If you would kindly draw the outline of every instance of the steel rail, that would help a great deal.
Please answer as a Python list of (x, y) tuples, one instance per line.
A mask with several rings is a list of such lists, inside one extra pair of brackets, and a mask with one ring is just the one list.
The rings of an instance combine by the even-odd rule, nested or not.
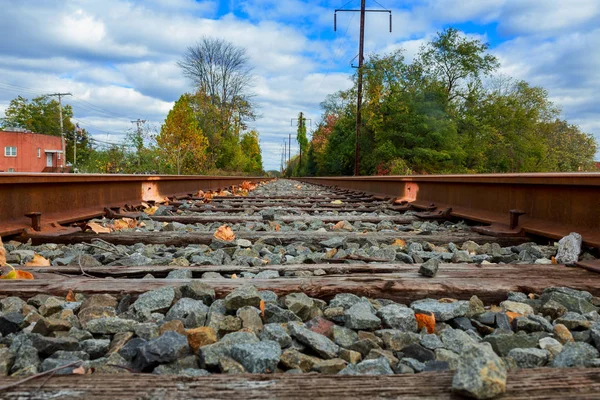
[(437, 210), (452, 208), (451, 215), (461, 218), (508, 227), (510, 220), (510, 210), (519, 210), (525, 212), (518, 221), (518, 228), (527, 233), (557, 239), (575, 231), (582, 235), (584, 244), (594, 247), (600, 247), (600, 173), (528, 173), (524, 174), (434, 175), (350, 177), (305, 177), (297, 179), (305, 182), (362, 191), (379, 195), (395, 196), (400, 200), (405, 200), (419, 208), (427, 208), (434, 204)]
[(31, 226), (31, 220), (24, 215), (33, 212), (40, 212), (43, 225), (51, 222), (66, 223), (104, 215), (104, 207), (122, 206), (126, 204), (137, 205), (144, 201), (161, 200), (168, 196), (184, 195), (202, 190), (214, 190), (240, 184), (244, 181), (257, 182), (271, 179), (262, 177), (216, 176), (137, 175), (69, 174), (23, 173), (0, 173), (0, 236), (19, 234), (25, 229)]

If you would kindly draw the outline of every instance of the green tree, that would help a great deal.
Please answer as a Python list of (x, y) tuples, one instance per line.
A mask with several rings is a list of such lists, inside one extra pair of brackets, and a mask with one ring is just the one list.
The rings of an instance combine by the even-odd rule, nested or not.
[[(30, 101), (27, 99), (20, 96), (12, 100), (5, 112), (5, 117), (2, 123), (2, 128), (21, 128), (29, 130), (35, 133), (46, 134), (56, 136), (61, 136), (60, 126), (59, 107), (58, 101), (47, 96), (41, 96), (34, 98)], [(63, 127), (65, 134), (73, 132), (75, 127), (71, 121), (73, 114), (71, 106), (67, 105), (62, 105)]]
[(183, 173), (188, 174), (199, 173), (206, 170), (206, 152), (208, 145), (208, 141), (199, 126), (198, 122), (190, 105), (190, 94), (183, 94), (175, 104), (173, 108), (168, 114), (166, 119), (157, 138), (157, 144), (163, 157), (174, 169), (178, 175)]
[(421, 48), (416, 64), (423, 73), (443, 84), (445, 89), (448, 101), (452, 101), (459, 97), (466, 98), (468, 94), (478, 87), (482, 76), (490, 74), (500, 66), (496, 57), (487, 52), (489, 45), (476, 39), (470, 40), (461, 32), (454, 28), (448, 28), (438, 34), (436, 38)]
[(242, 168), (242, 171), (253, 174), (261, 174), (263, 170), (261, 151), (259, 143), (259, 135), (257, 131), (253, 130), (243, 134), (241, 140), (240, 144), (242, 155), (244, 160)]
[(296, 174), (299, 176), (303, 175), (302, 156), (306, 157), (306, 153), (308, 149), (308, 141), (306, 133), (306, 118), (304, 118), (303, 112), (300, 112), (298, 116), (297, 123), (297, 136), (296, 138), (299, 145), (299, 158), (298, 169)]

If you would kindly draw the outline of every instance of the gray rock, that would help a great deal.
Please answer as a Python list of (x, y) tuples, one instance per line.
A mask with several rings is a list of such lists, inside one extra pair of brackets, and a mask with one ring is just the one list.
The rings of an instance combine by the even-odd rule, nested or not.
[(324, 247), (329, 248), (339, 248), (343, 247), (346, 242), (346, 238), (344, 237), (334, 237), (327, 240), (320, 242), (319, 244)]
[(378, 328), (381, 324), (381, 320), (374, 314), (372, 306), (366, 302), (360, 302), (355, 304), (345, 311), (344, 316), (344, 323), (347, 328), (359, 330), (373, 330)]
[(156, 312), (166, 312), (171, 306), (175, 298), (175, 291), (173, 287), (163, 287), (158, 289), (141, 294), (132, 306), (135, 311), (151, 313)]
[(473, 262), (473, 259), (470, 254), (466, 251), (457, 251), (453, 253), (451, 260), (454, 263), (469, 263)]
[(582, 238), (580, 234), (572, 232), (567, 236), (563, 237), (558, 243), (558, 251), (556, 257), (556, 261), (560, 264), (575, 264), (578, 260), (581, 252)]
[(340, 375), (391, 375), (395, 373), (390, 366), (386, 358), (381, 357), (376, 359), (365, 360), (357, 364), (350, 364), (345, 368), (338, 373)]
[(414, 313), (412, 309), (396, 304), (391, 304), (380, 308), (377, 312), (377, 316), (383, 321), (384, 325), (390, 328), (399, 330), (417, 332), (417, 324)]
[(89, 339), (81, 342), (80, 345), (81, 349), (87, 353), (91, 359), (94, 359), (102, 357), (107, 353), (110, 346), (110, 339)]
[(147, 371), (154, 368), (161, 363), (168, 363), (176, 360), (190, 353), (187, 337), (173, 331), (168, 331), (159, 337), (151, 340), (141, 346), (133, 360), (134, 369), (141, 371)]
[(430, 277), (434, 277), (436, 274), (439, 268), (440, 260), (436, 258), (431, 258), (421, 265), (418, 271), (422, 276)]
[(596, 358), (598, 358), (599, 354), (598, 350), (589, 344), (582, 342), (569, 342), (563, 345), (563, 350), (552, 360), (551, 366), (556, 368), (577, 367), (584, 367), (587, 361)]
[(16, 333), (20, 331), (24, 324), (25, 319), (23, 315), (19, 312), (9, 312), (0, 316), (0, 335), (6, 336), (12, 333)]
[(403, 364), (410, 368), (412, 370), (416, 372), (420, 372), (424, 371), (426, 367), (424, 363), (420, 361), (413, 358), (407, 357), (402, 358), (402, 359), (399, 364)]
[(124, 319), (117, 317), (106, 317), (104, 318), (99, 318), (88, 321), (86, 325), (86, 330), (93, 334), (113, 334), (121, 332), (134, 331), (135, 327), (139, 324), (136, 320)]
[(521, 331), (515, 334), (511, 333), (496, 333), (486, 336), (482, 341), (490, 343), (494, 351), (502, 357), (507, 356), (510, 350), (517, 348), (536, 348), (538, 343), (538, 338)]
[(515, 360), (517, 367), (522, 368), (532, 368), (541, 367), (545, 365), (548, 361), (551, 353), (547, 350), (532, 348), (522, 349), (516, 348), (509, 351), (508, 356)]
[(546, 304), (550, 301), (554, 301), (564, 306), (567, 310), (581, 314), (585, 314), (593, 311), (597, 311), (597, 308), (591, 303), (592, 299), (592, 295), (588, 292), (575, 290), (564, 287), (555, 287), (553, 288), (549, 288), (544, 290), (541, 297), (542, 304)]
[[(189, 298), (182, 298), (178, 301), (177, 301), (165, 315), (165, 320), (169, 321), (176, 319), (186, 323), (186, 327), (201, 326), (205, 324), (206, 318), (210, 308), (204, 304), (201, 300), (196, 300)], [(192, 314), (195, 316), (188, 321), (187, 319)]]
[(357, 303), (361, 302), (360, 297), (350, 293), (342, 293), (335, 295), (333, 299), (329, 302), (329, 307), (342, 307), (346, 310), (348, 309)]
[(553, 338), (547, 337), (545, 338), (541, 338), (539, 341), (539, 346), (541, 349), (548, 350), (550, 354), (554, 357), (562, 351), (563, 347), (563, 345), (557, 340)]
[(461, 360), (453, 378), (452, 385), (452, 390), (460, 394), (479, 399), (489, 399), (498, 396), (506, 391), (506, 384), (507, 372), (503, 362), (496, 354), (488, 348), (483, 346), (473, 346), (466, 350), (461, 355)]
[(240, 308), (246, 306), (252, 306), (258, 308), (261, 300), (260, 295), (258, 291), (255, 286), (249, 285), (238, 288), (225, 297), (224, 302), (225, 306), (228, 311), (235, 311)]
[(416, 313), (433, 313), (435, 317), (436, 321), (444, 322), (459, 317), (465, 316), (469, 310), (469, 305), (468, 301), (458, 301), (450, 303), (441, 303), (436, 300), (430, 299), (414, 301), (410, 306)]
[(341, 347), (348, 348), (354, 344), (359, 339), (358, 334), (351, 329), (342, 326), (334, 325), (331, 332), (332, 334), (332, 338), (335, 343)]
[(205, 368), (217, 368), (219, 365), (219, 361), (224, 357), (231, 357), (231, 350), (233, 346), (237, 344), (250, 343), (256, 344), (260, 342), (258, 338), (253, 332), (235, 332), (224, 335), (221, 340), (213, 344), (202, 346), (198, 352), (200, 367)]
[(125, 344), (117, 353), (124, 359), (128, 361), (132, 361), (142, 346), (147, 343), (147, 340), (138, 337), (134, 337)]
[[(84, 362), (81, 358), (74, 354), (65, 354), (59, 358), (51, 357), (46, 359), (41, 363), (40, 368), (40, 372), (44, 372), (53, 369), (70, 364), (76, 361)], [(73, 366), (63, 368), (52, 373), (55, 375), (68, 375), (72, 374), (74, 369), (80, 365), (71, 365)]]
[(299, 292), (297, 293), (293, 293), (286, 295), (283, 302), (286, 308), (291, 311), (295, 313), (298, 317), (305, 321), (309, 319), (311, 315), (311, 311), (314, 306), (314, 301), (304, 293)]
[(402, 263), (411, 264), (415, 263), (414, 262), (413, 258), (409, 255), (405, 253), (398, 251), (396, 254), (396, 261), (398, 261)]
[(272, 340), (278, 342), (281, 348), (285, 348), (289, 347), (292, 343), (292, 339), (284, 328), (279, 324), (272, 323), (264, 325), (259, 337), (262, 340)]
[(417, 334), (412, 332), (405, 332), (397, 330), (389, 329), (381, 330), (376, 332), (377, 336), (380, 336), (383, 341), (386, 348), (393, 351), (398, 351), (412, 343), (418, 343), (421, 337)]
[(31, 346), (27, 345), (23, 345), (19, 347), (18, 352), (15, 352), (15, 359), (10, 372), (14, 374), (24, 370), (30, 373), (37, 373), (41, 362), (38, 354), (38, 350)]
[(232, 358), (241, 363), (248, 372), (255, 373), (270, 373), (274, 372), (280, 359), (281, 353), (281, 349), (277, 341), (267, 340), (259, 343), (236, 344), (231, 349), (231, 354)]
[(290, 333), (296, 340), (310, 348), (321, 357), (325, 359), (329, 359), (336, 358), (340, 350), (339, 346), (326, 337), (301, 326), (294, 324), (289, 324), (288, 327)]
[(197, 280), (195, 280), (190, 283), (181, 287), (181, 292), (183, 297), (192, 298), (190, 299), (200, 300), (207, 305), (211, 305), (215, 298), (215, 292), (213, 288), (205, 283)]
[(75, 339), (71, 337), (49, 337), (37, 335), (33, 335), (31, 339), (32, 344), (38, 351), (41, 357), (47, 357), (60, 350), (67, 351), (77, 351), (80, 349), (79, 342)]
[(478, 343), (474, 339), (465, 332), (457, 329), (448, 328), (443, 330), (440, 334), (440, 338), (445, 348), (454, 352), (460, 354), (466, 349)]
[(289, 310), (280, 307), (272, 303), (265, 303), (265, 321), (268, 323), (284, 323), (292, 321), (303, 322), (296, 314)]
[(177, 269), (179, 270), (174, 270), (169, 272), (169, 273), (165, 279), (191, 279), (193, 278), (192, 273), (192, 271), (188, 269)]
[(435, 350), (439, 348), (443, 348), (444, 346), (443, 342), (441, 340), (438, 335), (434, 334), (424, 334), (421, 338), (419, 343), (424, 347), (431, 350)]
[(275, 270), (265, 270), (256, 274), (256, 279), (275, 279), (280, 277), (279, 272)]
[(0, 348), (0, 376), (8, 376), (15, 360), (14, 354), (7, 348)]

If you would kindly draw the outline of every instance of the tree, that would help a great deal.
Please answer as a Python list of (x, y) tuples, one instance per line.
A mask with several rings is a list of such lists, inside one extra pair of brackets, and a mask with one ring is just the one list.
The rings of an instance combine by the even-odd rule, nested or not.
[(486, 52), (489, 46), (476, 39), (470, 40), (456, 28), (449, 28), (437, 34), (434, 40), (422, 47), (417, 59), (417, 65), (427, 75), (443, 83), (447, 96), (448, 101), (452, 101), (459, 97), (465, 97), (478, 86), (481, 76), (490, 74), (500, 66), (496, 57)]
[[(17, 98), (12, 100), (5, 112), (5, 117), (2, 123), (2, 128), (21, 128), (29, 130), (35, 133), (46, 134), (56, 136), (61, 136), (60, 126), (59, 105), (58, 101), (47, 96), (41, 96), (34, 98), (30, 101), (22, 96), (18, 96)], [(71, 106), (67, 105), (62, 105), (63, 119), (63, 127), (65, 134), (73, 132), (76, 129), (71, 120), (73, 113)]]
[(241, 171), (254, 174), (261, 174), (263, 170), (261, 151), (259, 144), (259, 134), (254, 130), (243, 134), (241, 140), (240, 144), (242, 156), (244, 160)]
[(178, 63), (185, 76), (193, 81), (198, 91), (205, 93), (213, 104), (220, 110), (220, 118), (221, 128), (224, 129), (233, 122), (235, 116), (241, 121), (254, 118), (254, 111), (250, 100), (252, 96), (249, 92), (253, 77), (249, 59), (244, 48), (235, 46), (233, 43), (217, 38), (203, 37), (196, 45), (188, 47), (182, 59)]
[(297, 123), (297, 136), (296, 138), (299, 145), (299, 156), (298, 175), (302, 175), (302, 155), (306, 156), (306, 154), (308, 147), (308, 140), (306, 134), (306, 120), (301, 111), (298, 116)]
[(178, 175), (184, 173), (189, 174), (203, 172), (206, 168), (206, 151), (209, 143), (203, 134), (194, 115), (193, 110), (190, 105), (190, 94), (183, 94), (175, 104), (173, 108), (168, 114), (166, 119), (157, 138), (157, 144), (164, 158), (175, 170)]

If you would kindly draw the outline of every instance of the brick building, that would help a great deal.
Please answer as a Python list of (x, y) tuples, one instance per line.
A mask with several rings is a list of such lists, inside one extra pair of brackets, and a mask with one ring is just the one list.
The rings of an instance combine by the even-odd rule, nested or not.
[(10, 130), (12, 131), (0, 131), (0, 172), (64, 172), (64, 158), (62, 155), (62, 148), (61, 137), (34, 133), (26, 131)]

